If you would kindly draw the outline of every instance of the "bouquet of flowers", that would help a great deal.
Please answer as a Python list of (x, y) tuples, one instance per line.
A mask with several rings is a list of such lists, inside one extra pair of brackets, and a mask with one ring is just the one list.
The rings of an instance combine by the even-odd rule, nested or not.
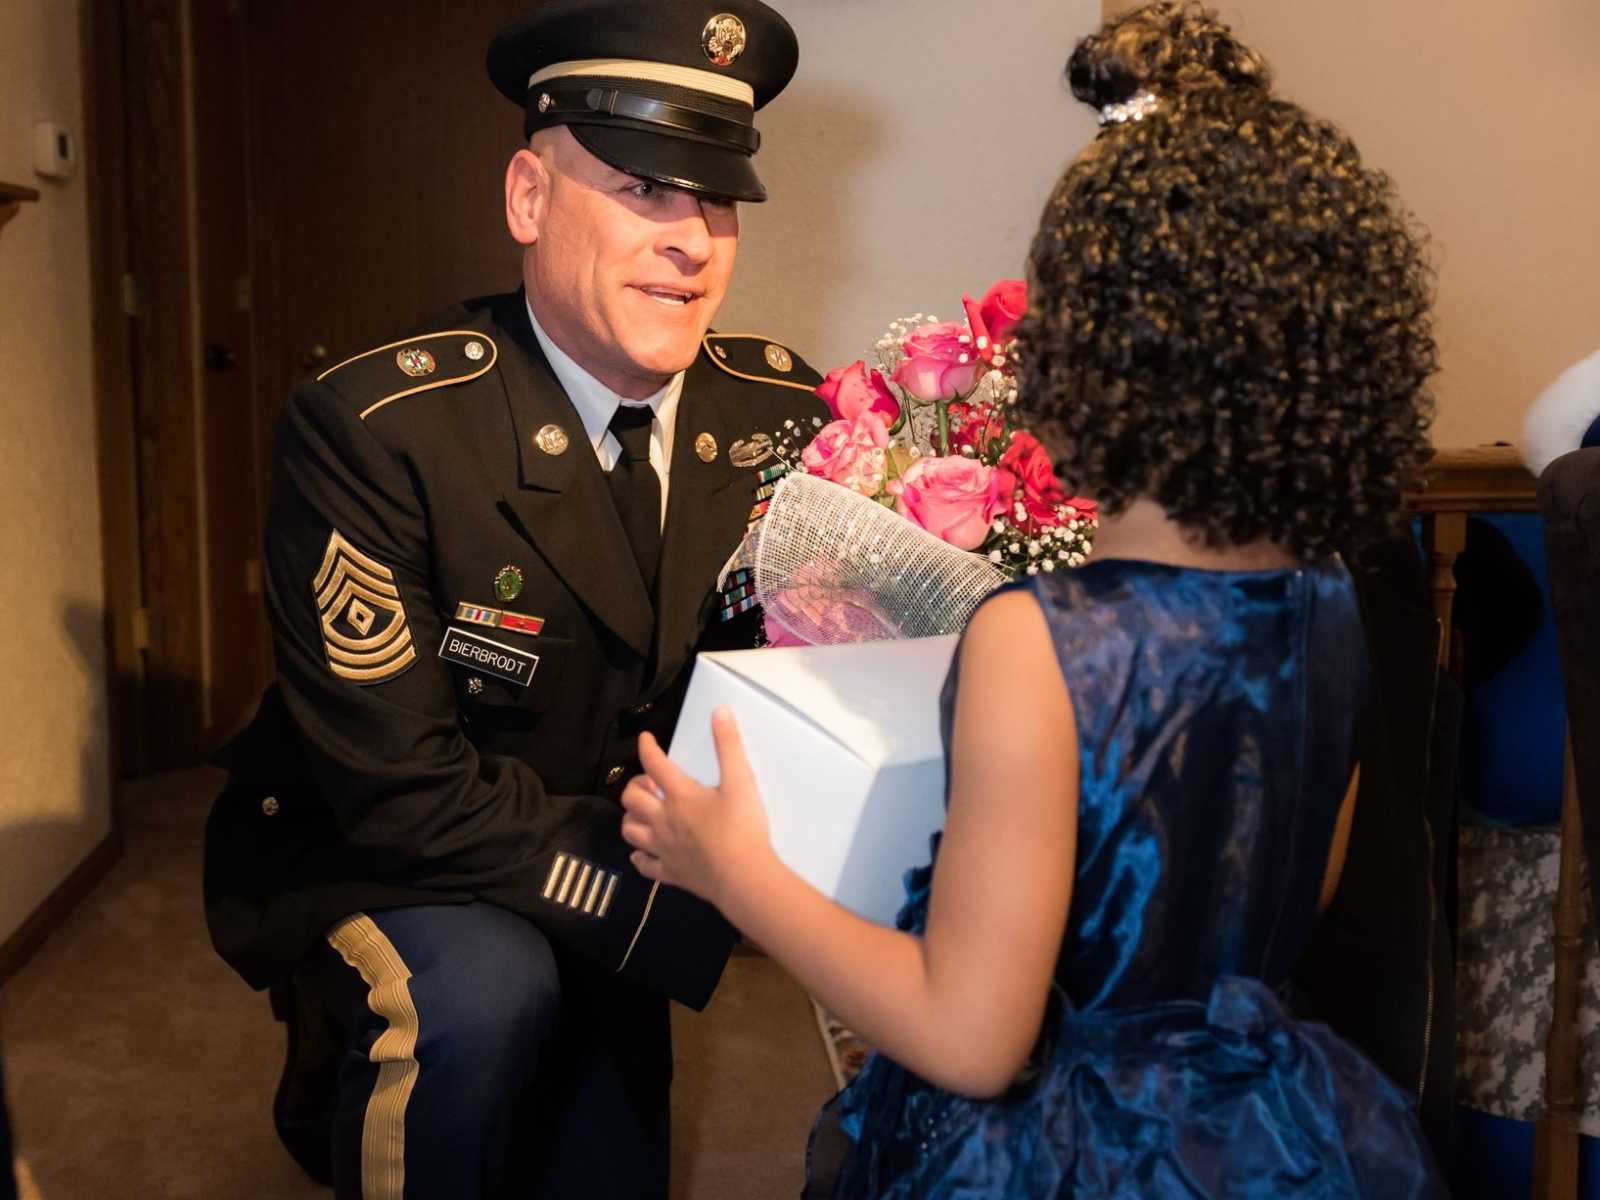
[[(834, 417), (801, 448), (792, 432), (779, 431), (773, 449), (792, 478), (772, 487), (767, 505), (778, 505), (788, 485), (791, 514), (769, 513), (755, 536), (785, 543), (771, 558), (786, 560), (783, 570), (754, 571), (749, 590), (766, 606), (769, 644), (862, 640), (869, 636), (920, 636), (925, 624), (912, 610), (935, 595), (966, 594), (1018, 577), (1080, 566), (1090, 554), (1097, 520), (1094, 502), (1065, 493), (1038, 438), (1017, 423), (1014, 331), (1025, 310), (1025, 284), (1007, 279), (991, 287), (980, 302), (964, 295), (965, 321), (944, 321), (922, 314), (895, 321), (873, 347), (876, 366), (860, 360), (830, 372), (817, 390)], [(916, 530), (862, 514), (838, 497), (820, 493), (797, 475), (828, 481), (896, 513)], [(935, 617), (959, 630), (975, 600)], [(973, 584), (974, 570), (981, 562), (988, 585)], [(741, 574), (749, 578), (758, 559), (752, 551)]]
[(922, 314), (895, 321), (875, 345), (876, 367), (861, 360), (831, 372), (817, 390), (834, 417), (800, 454), (800, 469), (870, 496), (957, 548), (982, 554), (1010, 578), (1081, 565), (1090, 553), (1097, 520), (1093, 501), (1068, 496), (1056, 479), (1047, 454), (1035, 436), (1017, 425), (1014, 413), (1018, 395), (1012, 335), (1025, 310), (1025, 284), (1018, 279), (996, 283), (979, 302), (964, 295), (965, 322), (941, 321)]

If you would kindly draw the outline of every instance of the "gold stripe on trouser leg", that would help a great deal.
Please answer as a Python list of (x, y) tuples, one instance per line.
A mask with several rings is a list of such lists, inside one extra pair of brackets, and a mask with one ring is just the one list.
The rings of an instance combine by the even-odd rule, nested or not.
[(357, 913), (332, 928), (327, 939), (348, 965), (358, 972), (369, 989), (369, 1008), (387, 1022), (387, 1029), (378, 1037), (369, 1054), (369, 1060), (379, 1065), (379, 1075), (368, 1101), (363, 1124), (361, 1165), (363, 1200), (404, 1200), (405, 1111), (420, 1072), (415, 1050), (418, 1038), (418, 1016), (409, 988), (411, 973), (390, 941), (368, 916)]

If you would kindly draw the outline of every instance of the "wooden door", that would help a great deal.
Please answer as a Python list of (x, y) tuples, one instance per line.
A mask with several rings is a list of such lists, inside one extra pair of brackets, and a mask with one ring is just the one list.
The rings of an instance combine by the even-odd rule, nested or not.
[[(160, 642), (187, 655), (178, 665), (151, 675), (164, 686), (149, 695), (164, 742), (151, 765), (176, 766), (201, 756), (241, 726), (273, 672), (261, 590), (260, 546), (270, 475), (273, 426), (295, 381), (404, 331), (456, 299), (516, 286), (520, 254), (503, 229), (501, 183), (505, 162), (520, 143), (520, 113), (493, 90), (484, 73), (483, 56), (492, 32), (525, 10), (525, 0), (475, 0), (446, 7), (424, 0), (187, 0), (127, 0), (187, 17), (193, 165), (193, 326), (180, 326), (197, 383), (192, 398), (168, 389), (164, 406), (178, 413), (191, 406), (202, 456), (199, 470), (183, 481), (171, 469), (187, 461), (176, 421), (149, 493), (192, 515), (181, 545), (199, 552), (195, 561), (157, 563), (152, 575), (161, 621), (178, 626)], [(154, 181), (151, 188), (171, 196), (173, 187)]]
[[(504, 228), (502, 182), (506, 162), (521, 142), (521, 113), (491, 88), (484, 69), (486, 46), (497, 28), (527, 11), (528, 0), (467, 0), (446, 6), (425, 0), (248, 0), (245, 17), (252, 93), (253, 157), (257, 221), (256, 286), (259, 420), (269, 429), (296, 379), (401, 335), (415, 323), (461, 298), (515, 287), (520, 275), (520, 254)], [(269, 470), (270, 442), (263, 442), (262, 474)]]

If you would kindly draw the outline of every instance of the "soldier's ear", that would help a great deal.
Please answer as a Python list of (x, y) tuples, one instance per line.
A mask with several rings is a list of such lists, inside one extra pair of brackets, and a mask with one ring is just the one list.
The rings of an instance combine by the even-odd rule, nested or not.
[(531, 246), (538, 241), (549, 202), (550, 175), (546, 163), (532, 149), (524, 148), (515, 153), (508, 165), (505, 178), (506, 221), (513, 240), (524, 246)]

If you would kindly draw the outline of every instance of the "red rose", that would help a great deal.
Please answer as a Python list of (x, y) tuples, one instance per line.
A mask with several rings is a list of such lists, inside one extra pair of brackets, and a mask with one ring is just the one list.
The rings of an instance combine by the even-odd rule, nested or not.
[(1027, 309), (1026, 285), (1023, 280), (1011, 279), (997, 282), (983, 298), (980, 308), (981, 318), (991, 339), (1002, 343), (1010, 340)]
[(981, 302), (973, 300), (970, 295), (963, 295), (963, 306), (977, 353), (984, 361), (999, 364), (1003, 346), (1012, 338), (1016, 327), (1026, 312), (1026, 287), (1022, 280), (1002, 280), (991, 287)]
[(1032, 434), (1020, 431), (1013, 434), (1011, 445), (1001, 457), (999, 466), (1011, 473), (1021, 491), (1021, 499), (1032, 526), (1058, 524), (1057, 509), (1068, 503), (1068, 498), (1055, 475), (1048, 454)]
[(986, 455), (990, 446), (1003, 436), (1004, 426), (1000, 415), (991, 405), (972, 405), (962, 402), (950, 404), (949, 411), (951, 428), (950, 443), (953, 452), (959, 453), (966, 447), (970, 447), (975, 455), (981, 459)]

